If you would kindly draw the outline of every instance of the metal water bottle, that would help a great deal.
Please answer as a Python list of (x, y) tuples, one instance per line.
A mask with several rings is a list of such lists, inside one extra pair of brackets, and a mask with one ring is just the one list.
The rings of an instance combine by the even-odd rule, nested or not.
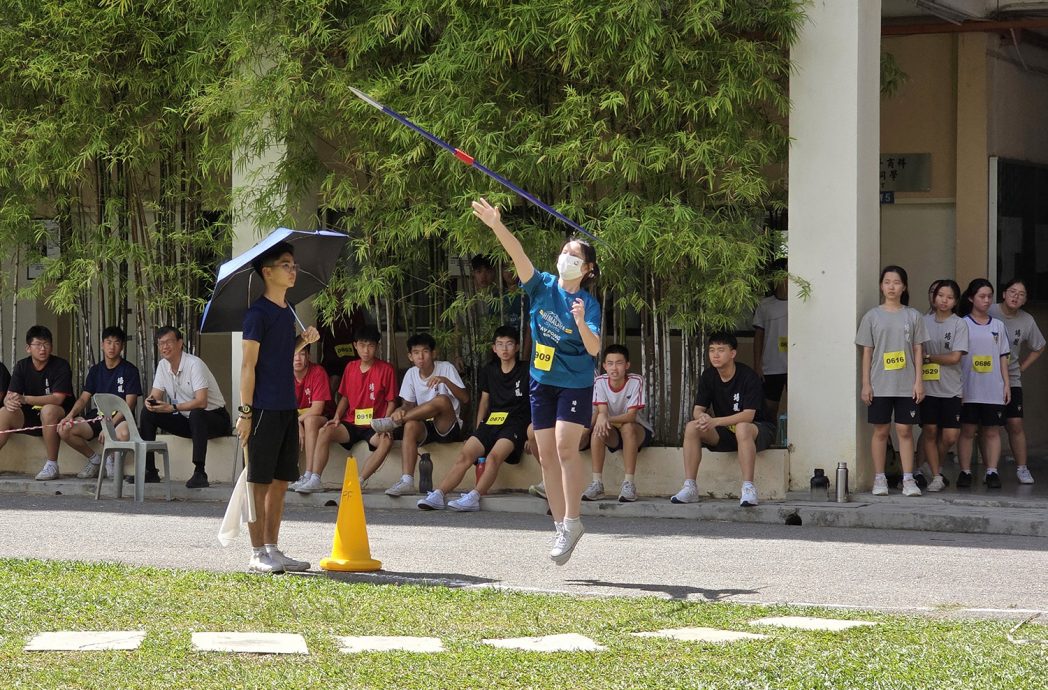
[(433, 464), (429, 453), (422, 453), (420, 457), (419, 466), (419, 488), (420, 492), (428, 493), (433, 490), (432, 476), (433, 470)]
[(849, 501), (848, 482), (848, 470), (846, 462), (839, 462), (836, 471), (836, 501), (839, 503), (844, 503)]

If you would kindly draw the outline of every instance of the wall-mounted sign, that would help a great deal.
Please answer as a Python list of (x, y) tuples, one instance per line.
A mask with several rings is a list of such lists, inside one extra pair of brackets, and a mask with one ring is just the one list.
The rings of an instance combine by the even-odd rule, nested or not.
[[(47, 238), (38, 249), (39, 253), (48, 258), (58, 258), (61, 254), (58, 236), (59, 232), (59, 227), (58, 222), (52, 219), (38, 219), (35, 221), (42, 224), (47, 232)], [(44, 270), (44, 264), (40, 262), (28, 264), (26, 267), (26, 277), (29, 282), (40, 276)]]
[(880, 191), (909, 192), (926, 192), (931, 190), (931, 153), (900, 153), (896, 154), (882, 153), (880, 157)]

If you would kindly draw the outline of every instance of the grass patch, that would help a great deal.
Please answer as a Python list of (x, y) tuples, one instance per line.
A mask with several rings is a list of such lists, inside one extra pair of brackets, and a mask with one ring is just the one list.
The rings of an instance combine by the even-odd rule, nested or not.
[[(6, 687), (146, 688), (313, 687), (362, 688), (854, 688), (1048, 688), (1048, 650), (1042, 645), (1016, 646), (1006, 639), (1014, 621), (961, 621), (795, 607), (680, 602), (653, 598), (602, 599), (412, 586), (348, 584), (322, 577), (267, 577), (67, 562), (0, 560), (0, 671)], [(290, 632), (303, 634), (312, 653), (308, 657), (199, 654), (191, 650), (190, 633), (202, 631)], [(149, 632), (141, 648), (133, 652), (27, 653), (21, 650), (31, 636), (41, 631), (142, 629)], [(449, 651), (428, 655), (400, 653), (339, 654), (333, 635), (437, 635)], [(479, 644), (483, 638), (553, 634), (579, 632), (607, 647), (607, 652), (539, 654), (495, 649)], [(769, 639), (716, 645), (631, 637), (632, 632), (698, 625), (768, 634)], [(767, 615), (817, 615), (878, 621), (881, 625), (838, 633), (791, 631), (749, 625), (749, 621)], [(1032, 623), (1022, 628), (1023, 637), (1045, 637), (1045, 626)]]

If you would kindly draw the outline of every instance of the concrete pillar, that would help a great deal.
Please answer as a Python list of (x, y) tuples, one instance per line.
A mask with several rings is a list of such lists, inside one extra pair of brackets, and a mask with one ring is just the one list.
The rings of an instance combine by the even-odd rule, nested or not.
[(989, 89), (987, 52), (990, 35), (983, 33), (963, 33), (958, 36), (957, 87), (956, 241), (956, 277), (963, 290), (971, 279), (989, 276), (988, 213), (988, 163), (989, 159), (988, 138)]
[(792, 142), (789, 165), (789, 271), (811, 282), (811, 296), (806, 301), (791, 293), (789, 305), (789, 425), (791, 489), (805, 489), (815, 467), (823, 467), (829, 475), (839, 461), (848, 461), (854, 488), (873, 484), (865, 406), (860, 401), (859, 353), (853, 341), (861, 314), (878, 302), (879, 204), (878, 200), (880, 0), (816, 0), (806, 6), (807, 20), (791, 53), (794, 67), (790, 82), (791, 111), (789, 125)]

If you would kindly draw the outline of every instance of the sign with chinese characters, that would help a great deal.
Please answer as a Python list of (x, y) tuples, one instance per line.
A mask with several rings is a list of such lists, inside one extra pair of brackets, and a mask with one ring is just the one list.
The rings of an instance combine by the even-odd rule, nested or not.
[(881, 153), (880, 158), (880, 191), (909, 192), (926, 192), (931, 190), (931, 153)]

